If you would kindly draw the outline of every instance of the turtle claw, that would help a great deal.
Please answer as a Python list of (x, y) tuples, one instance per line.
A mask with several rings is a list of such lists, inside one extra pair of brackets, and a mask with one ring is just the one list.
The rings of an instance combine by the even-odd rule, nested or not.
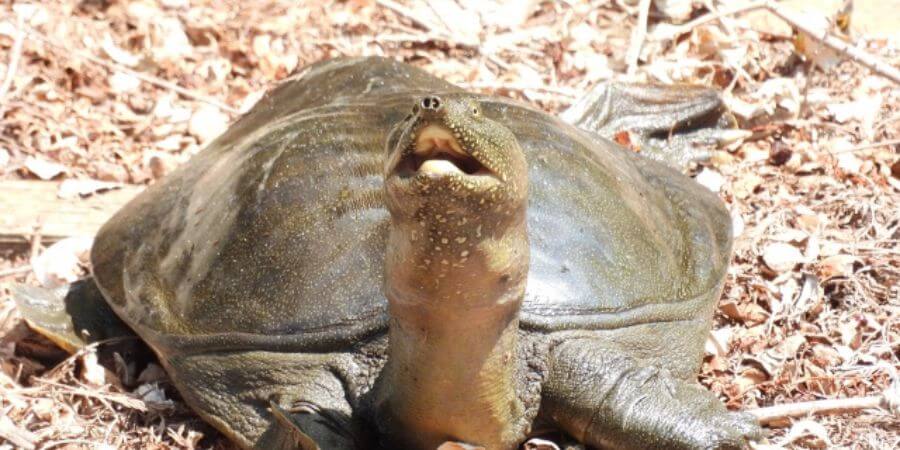
[(351, 449), (354, 445), (355, 437), (352, 432), (353, 424), (339, 415), (324, 409), (313, 403), (302, 401), (298, 402), (288, 409), (281, 408), (276, 402), (270, 401), (269, 408), (282, 433), (283, 450), (291, 449), (296, 450)]
[(711, 432), (712, 436), (705, 448), (712, 449), (746, 449), (750, 448), (749, 442), (764, 439), (764, 434), (762, 429), (755, 418), (751, 415), (746, 413), (730, 412), (719, 416), (720, 420), (715, 421), (712, 425), (717, 428)]

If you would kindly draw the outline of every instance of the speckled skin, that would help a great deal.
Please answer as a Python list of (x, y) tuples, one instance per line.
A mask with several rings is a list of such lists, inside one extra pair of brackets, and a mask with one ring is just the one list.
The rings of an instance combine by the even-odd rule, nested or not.
[[(430, 449), (444, 440), (464, 441), (498, 450), (509, 450), (525, 439), (536, 421), (558, 427), (587, 444), (612, 448), (741, 448), (759, 429), (747, 416), (727, 412), (713, 395), (695, 386), (694, 379), (730, 255), (731, 236), (729, 215), (715, 196), (674, 169), (624, 150), (599, 136), (513, 101), (468, 93), (412, 67), (387, 59), (338, 59), (314, 65), (277, 87), (204, 151), (128, 204), (101, 229), (92, 252), (95, 280), (115, 312), (154, 348), (182, 395), (197, 412), (242, 447), (347, 449), (376, 447)], [(438, 120), (438, 114), (411, 110), (427, 95), (444, 99), (444, 118), (454, 116), (473, 140), (465, 146), (501, 180), (496, 190), (471, 189), (486, 198), (491, 209), (479, 209), (457, 192), (442, 196), (390, 185), (391, 158), (406, 149), (411, 120)], [(446, 218), (470, 220), (468, 224), (446, 226)], [(459, 268), (442, 270), (443, 259)], [(453, 282), (437, 283), (441, 272)]]

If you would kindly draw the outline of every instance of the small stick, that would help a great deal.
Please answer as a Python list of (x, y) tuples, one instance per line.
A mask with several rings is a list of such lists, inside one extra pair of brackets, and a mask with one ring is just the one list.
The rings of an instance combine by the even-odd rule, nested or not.
[(391, 10), (398, 14), (411, 20), (413, 23), (422, 27), (429, 31), (433, 31), (436, 27), (434, 23), (420, 16), (405, 6), (390, 0), (377, 0), (376, 3), (381, 6)]
[(0, 117), (2, 117), (5, 108), (2, 106), (8, 103), (4, 100), (12, 85), (23, 50), (25, 34), (23, 30), (23, 20), (20, 14), (17, 18), (16, 34), (11, 52), (10, 59), (6, 74), (0, 89)]
[(26, 32), (33, 37), (40, 41), (64, 51), (71, 55), (77, 56), (93, 63), (101, 65), (111, 70), (126, 73), (148, 83), (177, 93), (191, 99), (212, 105), (232, 114), (239, 114), (239, 110), (217, 100), (195, 92), (163, 79), (140, 72), (135, 71), (120, 64), (108, 61), (86, 52), (69, 48), (65, 45), (43, 35), (36, 30), (25, 28)]
[(7, 72), (3, 82), (0, 86), (0, 100), (2, 100), (8, 92), (12, 84), (17, 68), (20, 59), (23, 51), (23, 46), (25, 34), (22, 28), (23, 25), (21, 15), (17, 19), (16, 34), (11, 52), (9, 64), (7, 68)]
[(31, 266), (21, 266), (19, 267), (15, 267), (3, 270), (0, 270), (0, 278), (19, 274), (26, 273), (32, 270)]
[(641, 0), (638, 9), (638, 21), (632, 31), (631, 38), (631, 44), (626, 54), (627, 68), (627, 74), (632, 75), (636, 72), (638, 60), (646, 37), (649, 12), (651, 5), (651, 0)]
[(761, 2), (750, 3), (726, 9), (721, 9), (714, 13), (706, 14), (682, 25), (671, 28), (669, 32), (663, 35), (652, 37), (651, 40), (657, 41), (662, 40), (671, 39), (679, 35), (689, 32), (698, 27), (717, 20), (742, 13), (759, 9), (763, 9), (767, 7), (767, 1), (759, 1)]
[(38, 439), (37, 435), (25, 429), (16, 426), (8, 417), (4, 411), (0, 417), (0, 438), (7, 441), (15, 447), (28, 450), (36, 448), (35, 443)]
[(42, 236), (41, 234), (42, 224), (38, 223), (34, 228), (34, 231), (31, 237), (30, 248), (30, 256), (29, 261), (32, 261), (38, 256), (42, 249)]
[(842, 40), (829, 34), (828, 30), (811, 28), (776, 4), (768, 0), (767, 0), (721, 10), (713, 14), (707, 14), (683, 25), (672, 29), (664, 36), (655, 36), (656, 40), (671, 39), (681, 34), (689, 32), (695, 28), (721, 18), (759, 9), (765, 9), (782, 19), (794, 28), (806, 34), (811, 38), (863, 65), (875, 73), (900, 84), (900, 70), (882, 61), (861, 49), (854, 47)]
[(760, 423), (765, 424), (775, 422), (786, 418), (806, 416), (812, 414), (834, 414), (882, 407), (884, 396), (875, 396), (848, 398), (823, 400), (783, 404), (749, 410), (748, 412), (754, 415)]
[(867, 150), (880, 147), (887, 147), (896, 145), (900, 145), (900, 139), (895, 139), (897, 140), (892, 140), (876, 142), (867, 144), (863, 144), (849, 148), (837, 151), (830, 151), (826, 152), (833, 155)]
[(801, 21), (793, 17), (782, 8), (771, 2), (766, 2), (766, 8), (771, 12), (794, 27), (833, 50), (846, 55), (855, 61), (870, 69), (870, 70), (891, 80), (900, 85), (900, 70), (890, 65), (834, 36), (830, 35), (826, 29), (814, 29), (806, 25)]

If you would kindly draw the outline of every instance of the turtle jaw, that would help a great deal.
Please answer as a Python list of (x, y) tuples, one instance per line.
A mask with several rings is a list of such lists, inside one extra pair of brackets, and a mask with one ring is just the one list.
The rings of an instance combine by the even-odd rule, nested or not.
[(454, 183), (474, 189), (487, 189), (498, 186), (502, 181), (495, 171), (477, 157), (477, 152), (460, 142), (459, 136), (442, 123), (428, 120), (421, 120), (412, 125), (407, 144), (401, 151), (395, 153), (388, 165), (386, 181), (399, 187), (412, 184), (429, 185), (450, 184)]
[(388, 139), (384, 182), (386, 205), (395, 218), (413, 218), (424, 209), (452, 211), (470, 216), (507, 215), (512, 211), (521, 209), (527, 200), (527, 165), (522, 151), (514, 134), (503, 125), (483, 115), (480, 104), (470, 96), (454, 94), (441, 98), (434, 96), (425, 97), (413, 107), (412, 113), (396, 126)]

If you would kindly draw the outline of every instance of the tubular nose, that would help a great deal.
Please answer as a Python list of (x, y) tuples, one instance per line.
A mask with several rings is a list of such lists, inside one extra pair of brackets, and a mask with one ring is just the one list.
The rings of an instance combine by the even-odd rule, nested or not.
[(420, 106), (423, 110), (437, 112), (441, 110), (443, 103), (439, 96), (430, 95), (423, 98), (420, 103)]

